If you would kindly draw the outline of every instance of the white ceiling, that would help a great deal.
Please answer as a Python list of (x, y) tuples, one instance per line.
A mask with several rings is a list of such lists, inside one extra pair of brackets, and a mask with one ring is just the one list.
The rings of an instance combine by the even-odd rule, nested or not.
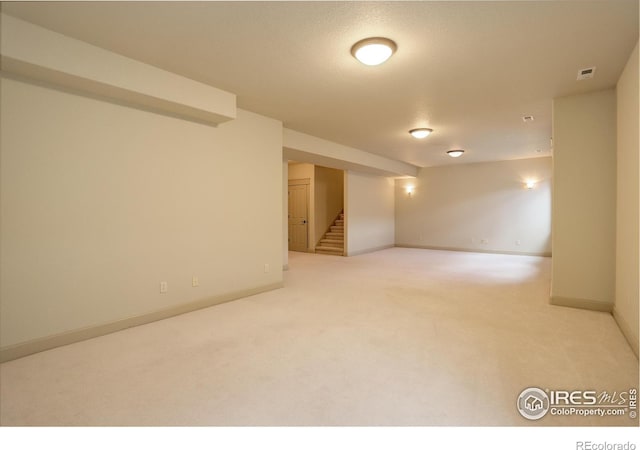
[[(638, 39), (638, 0), (602, 0), (598, 1), (470, 2), (127, 2), (1, 3), (4, 12), (121, 54), (237, 94), (239, 107), (282, 120), (285, 127), (419, 166), (550, 156), (552, 98), (613, 87)], [(350, 55), (350, 47), (359, 39), (381, 35), (395, 40), (399, 51), (383, 65), (376, 67), (363, 66)], [(408, 129), (424, 126), (436, 130), (428, 139), (417, 141), (408, 134)], [(597, 65), (594, 79), (576, 82), (578, 69)], [(465, 148), (465, 156), (455, 160), (445, 155), (446, 149)], [(522, 120), (522, 115), (533, 115), (536, 121), (526, 125)]]

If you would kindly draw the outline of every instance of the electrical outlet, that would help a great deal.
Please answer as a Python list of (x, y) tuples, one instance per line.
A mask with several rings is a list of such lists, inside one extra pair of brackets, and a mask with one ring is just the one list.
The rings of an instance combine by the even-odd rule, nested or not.
[(518, 247), (519, 246), (521, 245), (521, 240), (516, 240), (515, 243)]
[(168, 284), (166, 281), (162, 281), (161, 283), (160, 281), (160, 293), (167, 293), (168, 291)]
[(193, 276), (192, 279), (192, 287), (198, 287), (199, 285), (199, 278), (197, 276)]
[(270, 268), (269, 264), (264, 264), (264, 273), (268, 273), (270, 272)]
[(482, 239), (481, 240), (481, 244), (488, 244), (489, 242), (489, 240), (485, 238), (484, 238)]

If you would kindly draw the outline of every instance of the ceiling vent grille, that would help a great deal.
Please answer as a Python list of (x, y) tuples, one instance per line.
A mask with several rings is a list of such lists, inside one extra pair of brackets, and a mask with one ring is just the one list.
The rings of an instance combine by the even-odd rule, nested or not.
[(593, 67), (591, 67), (579, 70), (577, 78), (578, 81), (589, 79), (593, 78), (596, 68), (594, 65)]

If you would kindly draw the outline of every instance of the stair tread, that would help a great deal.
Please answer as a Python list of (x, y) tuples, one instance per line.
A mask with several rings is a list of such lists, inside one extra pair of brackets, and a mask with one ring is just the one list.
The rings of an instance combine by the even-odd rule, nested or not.
[(319, 246), (315, 248), (316, 252), (321, 251), (333, 253), (343, 253), (343, 249), (339, 247), (325, 247)]
[(344, 213), (340, 213), (339, 218), (337, 218), (319, 242), (315, 250), (318, 253), (323, 253), (333, 255), (337, 255), (344, 256)]

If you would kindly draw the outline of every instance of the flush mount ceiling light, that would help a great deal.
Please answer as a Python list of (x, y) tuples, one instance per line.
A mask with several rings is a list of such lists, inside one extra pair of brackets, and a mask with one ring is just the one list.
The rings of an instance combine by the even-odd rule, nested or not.
[(447, 153), (450, 157), (457, 158), (461, 156), (464, 152), (464, 150), (459, 149), (457, 150), (453, 150), (447, 151)]
[(429, 128), (417, 128), (409, 131), (409, 132), (413, 137), (417, 139), (421, 139), (425, 138), (433, 132), (433, 130)]
[(373, 37), (361, 40), (352, 46), (351, 51), (353, 56), (365, 65), (374, 66), (381, 64), (391, 57), (393, 53), (397, 50), (397, 45), (392, 40), (381, 37)]

